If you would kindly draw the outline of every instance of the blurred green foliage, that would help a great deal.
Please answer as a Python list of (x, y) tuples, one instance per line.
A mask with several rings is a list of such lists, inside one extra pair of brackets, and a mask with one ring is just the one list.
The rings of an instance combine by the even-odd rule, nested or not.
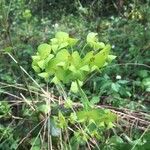
[[(97, 32), (100, 40), (105, 43), (111, 43), (113, 54), (117, 56), (116, 60), (101, 71), (93, 76), (88, 76), (84, 84), (85, 92), (93, 104), (102, 105), (107, 105), (119, 108), (127, 108), (131, 110), (142, 111), (149, 114), (150, 108), (150, 98), (149, 100), (150, 85), (150, 0), (88, 0), (53, 0), (33, 0), (29, 1), (25, 0), (1, 0), (0, 3), (0, 87), (0, 149), (8, 149), (12, 150), (17, 149), (37, 149), (42, 145), (47, 145), (43, 142), (41, 145), (39, 131), (43, 126), (39, 123), (41, 119), (49, 109), (43, 100), (35, 104), (35, 108), (25, 105), (14, 105), (10, 101), (13, 99), (11, 93), (18, 97), (22, 91), (11, 85), (17, 84), (18, 88), (22, 85), (27, 88), (23, 93), (28, 99), (37, 99), (30, 92), (29, 86), (35, 86), (31, 80), (19, 69), (20, 64), (42, 87), (46, 87), (42, 79), (35, 75), (31, 65), (33, 56), (36, 52), (38, 45), (44, 43), (49, 43), (51, 38), (59, 31), (68, 32), (70, 37), (74, 37), (83, 40), (89, 32)], [(90, 121), (85, 121), (89, 126), (83, 130), (79, 129), (74, 132), (70, 130), (70, 143), (66, 144), (68, 141), (64, 138), (63, 148), (69, 149), (71, 144), (73, 149), (85, 149), (89, 145), (85, 142), (90, 139), (89, 132), (101, 142), (96, 141), (100, 149), (106, 150), (118, 150), (130, 149), (136, 144), (134, 150), (148, 150), (150, 145), (149, 138), (149, 132), (146, 132), (141, 138), (142, 132), (136, 129), (132, 129), (130, 133), (120, 129), (103, 134), (101, 130), (97, 129)], [(69, 101), (69, 109), (53, 104), (52, 114), (56, 116), (56, 120), (61, 119), (60, 125), (65, 126), (66, 122), (72, 125), (70, 122), (75, 121), (77, 116), (70, 113), (73, 103)], [(61, 129), (57, 127), (53, 118), (50, 118), (51, 126), (50, 131), (53, 136), (53, 141), (55, 149), (62, 149), (57, 145), (61, 131)], [(70, 92), (70, 87), (67, 86), (62, 88), (72, 96), (74, 103), (79, 97)], [(37, 124), (37, 127), (28, 138), (25, 139), (22, 144), (18, 145), (21, 139), (27, 135)], [(50, 89), (57, 95), (59, 95), (54, 86), (50, 84)], [(8, 52), (18, 61), (18, 65), (8, 56)], [(84, 56), (90, 50), (86, 48), (82, 52)], [(80, 43), (78, 47), (79, 51), (84, 43)], [(65, 130), (63, 134), (68, 135)], [(32, 104), (31, 100), (27, 104)], [(15, 116), (21, 117), (16, 119)], [(94, 149), (98, 149), (96, 145)], [(25, 118), (23, 121), (21, 118)], [(35, 109), (38, 111), (33, 111)]]

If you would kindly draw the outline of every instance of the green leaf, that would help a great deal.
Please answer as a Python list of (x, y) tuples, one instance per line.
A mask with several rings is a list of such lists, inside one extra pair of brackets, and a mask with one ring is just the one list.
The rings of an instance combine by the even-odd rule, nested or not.
[(45, 114), (49, 113), (50, 109), (49, 105), (45, 104), (41, 104), (38, 108), (38, 111), (44, 113)]
[(35, 72), (40, 73), (41, 69), (37, 66), (32, 65), (32, 69), (33, 68)]
[(73, 114), (72, 112), (69, 118), (70, 122), (74, 124), (77, 120), (77, 116), (76, 113), (73, 112)]
[(59, 61), (68, 61), (68, 60), (70, 56), (70, 53), (65, 49), (60, 50), (57, 54), (56, 57), (56, 59)]
[(77, 79), (81, 81), (83, 81), (85, 79), (86, 75), (87, 75), (85, 71), (80, 70), (76, 69), (76, 72), (73, 72), (72, 75), (72, 79), (77, 80)]
[(148, 70), (140, 70), (138, 73), (138, 74), (141, 78), (145, 78), (148, 77)]
[(53, 38), (50, 40), (52, 45), (58, 45), (58, 39), (57, 38)]
[(99, 34), (92, 32), (87, 35), (87, 39), (86, 39), (88, 44), (90, 44), (90, 45), (94, 43), (94, 42), (98, 42), (98, 38), (96, 36)]
[(72, 93), (77, 93), (78, 91), (78, 87), (76, 82), (72, 82), (71, 85), (70, 91), (74, 92)]
[(110, 62), (116, 58), (118, 56), (112, 55), (108, 55), (107, 61), (108, 60)]
[(100, 68), (104, 66), (102, 65), (104, 65), (109, 53), (110, 49), (111, 49), (110, 45), (106, 45), (104, 49), (97, 53), (94, 58), (92, 62), (91, 60), (91, 64), (95, 65)]
[(97, 45), (96, 49), (101, 49), (105, 48), (105, 44), (102, 42), (97, 42), (97, 43), (96, 47)]
[(65, 70), (62, 68), (58, 68), (55, 72), (56, 77), (61, 81), (65, 82), (63, 83), (68, 83), (70, 80), (69, 76), (70, 72), (69, 70)]
[(94, 50), (103, 49), (105, 46), (106, 45), (102, 42), (98, 42), (97, 33), (92, 32), (88, 34), (87, 37), (87, 44), (89, 44)]
[(63, 129), (67, 127), (67, 121), (61, 112), (59, 110), (58, 116), (59, 120), (59, 124), (57, 124), (61, 127), (59, 128), (63, 128)]
[(79, 69), (87, 72), (91, 71), (90, 70), (90, 69), (89, 65), (85, 65)]
[(35, 55), (37, 56), (32, 56), (33, 61), (32, 64), (34, 66), (38, 66), (38, 63), (41, 59), (39, 55)]
[(46, 72), (41, 72), (43, 73), (39, 73), (38, 75), (46, 80), (49, 78), (49, 74)]
[(63, 66), (61, 67), (65, 66), (66, 63), (65, 62), (61, 62), (56, 65), (58, 66)]
[(116, 126), (111, 122), (110, 121), (107, 125), (107, 129), (111, 129), (112, 128)]
[(52, 120), (50, 125), (51, 129), (51, 135), (55, 137), (59, 137), (61, 134), (61, 129), (56, 126), (54, 122), (53, 124)]
[(60, 80), (55, 76), (52, 80), (51, 82), (57, 85), (58, 84), (60, 84)]
[(63, 32), (60, 32), (56, 33), (56, 38), (51, 39), (51, 44), (53, 52), (55, 53), (59, 50), (68, 46), (69, 45), (68, 41), (69, 37), (68, 33)]
[(100, 99), (99, 96), (93, 96), (90, 102), (90, 103), (95, 104), (99, 103)]
[(49, 53), (50, 55), (51, 50), (51, 46), (48, 44), (45, 43), (38, 46), (38, 52), (41, 58), (46, 59), (44, 58), (48, 57)]
[(147, 89), (146, 87), (146, 92), (150, 92), (150, 87), (148, 87)]
[(150, 87), (150, 77), (143, 79), (142, 84), (147, 87)]
[(55, 38), (61, 41), (61, 42), (64, 41), (68, 40), (69, 36), (69, 34), (65, 32), (57, 32), (55, 36)]
[(103, 121), (99, 123), (99, 127), (105, 127), (105, 122)]
[(31, 10), (27, 9), (23, 12), (22, 16), (23, 14), (23, 18), (27, 19), (31, 18), (32, 14), (31, 15)]
[[(4, 117), (7, 118), (11, 117), (10, 116), (9, 114), (11, 114), (11, 109), (10, 104), (6, 101), (0, 101), (0, 119)], [(0, 93), (1, 93), (5, 92), (3, 90), (2, 92), (0, 88)]]
[(74, 51), (71, 56), (72, 56), (72, 61), (71, 62), (74, 66), (79, 67), (81, 64), (81, 59), (79, 53), (80, 52)]
[(118, 137), (120, 136), (115, 135), (111, 137), (109, 141), (111, 143), (116, 144), (120, 143), (121, 144), (125, 142), (121, 139), (123, 138)]
[(98, 69), (100, 68), (95, 65), (92, 66), (90, 71), (92, 72), (96, 70), (100, 70)]
[(95, 43), (97, 42), (93, 43), (92, 47), (93, 47), (95, 51), (101, 49), (103, 49), (105, 46), (105, 44), (101, 42), (99, 42)]
[(73, 101), (69, 98), (68, 97), (66, 101), (65, 102), (65, 106), (64, 104), (65, 108), (72, 108), (73, 106)]
[[(72, 82), (70, 90), (74, 93), (77, 93), (78, 91), (79, 90), (76, 82)], [(82, 87), (83, 83), (84, 82), (80, 81), (79, 82), (80, 87)]]
[(87, 122), (87, 124), (92, 123), (92, 122), (96, 124), (96, 125), (100, 127), (103, 126), (107, 125), (107, 128), (109, 125), (109, 128), (112, 124), (110, 123), (113, 123), (116, 119), (116, 115), (115, 115), (108, 110), (107, 111), (105, 110), (94, 108), (89, 109), (87, 112), (87, 110), (79, 111), (77, 113), (78, 121), (81, 122)]
[(74, 73), (77, 73), (77, 70), (74, 65), (71, 65), (71, 67), (70, 65), (68, 69)]
[(41, 61), (37, 62), (38, 65), (42, 70), (45, 69), (45, 61), (43, 60), (39, 60)]
[(91, 109), (87, 111), (85, 110), (77, 112), (77, 116), (80, 123), (81, 122), (93, 120), (94, 122), (98, 120), (99, 120), (99, 119), (101, 115), (101, 110), (99, 109)]
[(55, 44), (51, 44), (53, 45), (51, 46), (54, 53), (56, 53), (58, 51), (59, 45)]
[(52, 60), (51, 58), (51, 62), (50, 60), (46, 66), (45, 65), (45, 70), (49, 75), (53, 75), (56, 71), (58, 62), (60, 62), (55, 58), (53, 58)]
[(46, 64), (55, 56), (53, 54), (49, 54), (49, 55), (45, 60), (45, 64)]
[(69, 46), (72, 46), (76, 44), (78, 40), (79, 39), (69, 38), (68, 40)]
[(112, 83), (111, 86), (112, 90), (116, 92), (119, 92), (120, 86), (118, 83)]
[(85, 56), (82, 61), (82, 64), (85, 65), (89, 64), (90, 60), (93, 59), (94, 59), (94, 51), (89, 51), (91, 52), (88, 52)]

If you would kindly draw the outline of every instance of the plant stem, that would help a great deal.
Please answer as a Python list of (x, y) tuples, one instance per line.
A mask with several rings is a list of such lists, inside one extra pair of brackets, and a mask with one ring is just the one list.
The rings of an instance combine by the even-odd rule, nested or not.
[(77, 85), (79, 92), (81, 96), (81, 101), (83, 104), (85, 109), (88, 110), (86, 109), (90, 108), (90, 103), (87, 96), (83, 90), (82, 89), (80, 85), (78, 80), (76, 80)]

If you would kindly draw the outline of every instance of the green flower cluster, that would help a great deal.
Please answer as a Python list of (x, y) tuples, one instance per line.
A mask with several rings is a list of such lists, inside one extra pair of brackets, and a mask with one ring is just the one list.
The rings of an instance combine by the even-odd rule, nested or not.
[[(33, 69), (37, 72), (39, 76), (45, 78), (47, 81), (51, 76), (53, 77), (52, 81), (55, 83), (63, 82), (64, 83), (68, 83), (77, 80), (84, 81), (88, 74), (103, 67), (110, 56), (109, 54), (111, 47), (110, 45), (106, 45), (102, 42), (98, 42), (98, 40), (96, 36), (98, 34), (94, 33), (89, 33), (86, 40), (87, 44), (92, 50), (86, 54), (82, 59), (79, 53), (80, 51), (81, 50), (76, 51), (74, 47), (77, 45), (78, 41), (77, 39), (71, 38), (70, 39), (69, 34), (68, 34), (64, 32), (58, 32), (49, 44), (44, 43), (44, 44), (39, 45), (38, 50), (35, 56), (32, 56), (33, 61), (32, 64)], [(72, 49), (72, 52), (70, 53), (69, 49)]]

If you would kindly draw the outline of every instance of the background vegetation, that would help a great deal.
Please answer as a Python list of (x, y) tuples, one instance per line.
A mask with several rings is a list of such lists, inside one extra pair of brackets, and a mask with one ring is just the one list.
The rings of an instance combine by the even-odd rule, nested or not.
[[(150, 0), (68, 0), (29, 0), (1, 0), (0, 3), (0, 96), (0, 150), (13, 150), (15, 149), (26, 150), (30, 149), (35, 150), (58, 149), (71, 150), (77, 149), (128, 150), (150, 150), (150, 134), (149, 130), (150, 124), (150, 33)], [(78, 46), (77, 50), (81, 54), (81, 47), (84, 43), (88, 32), (94, 32), (98, 33), (99, 41), (112, 45), (111, 55), (112, 54), (118, 57), (100, 71), (88, 76), (83, 86), (85, 93), (93, 105), (101, 111), (98, 115), (91, 111), (88, 114), (83, 112), (78, 115), (74, 115), (82, 110), (82, 105), (80, 102), (80, 94), (71, 92), (69, 85), (65, 85), (58, 86), (50, 82), (47, 82), (36, 75), (32, 67), (32, 56), (36, 54), (38, 46), (43, 43), (49, 43), (51, 38), (53, 38), (58, 31), (63, 31), (69, 33), (70, 37), (74, 37), (82, 41)], [(100, 117), (101, 119), (100, 124), (92, 124), (88, 118), (92, 116), (96, 117), (90, 119), (95, 121)], [(85, 48), (82, 55), (85, 55), (89, 50)], [(114, 123), (114, 114), (117, 118)], [(103, 121), (101, 116), (104, 116)]]

